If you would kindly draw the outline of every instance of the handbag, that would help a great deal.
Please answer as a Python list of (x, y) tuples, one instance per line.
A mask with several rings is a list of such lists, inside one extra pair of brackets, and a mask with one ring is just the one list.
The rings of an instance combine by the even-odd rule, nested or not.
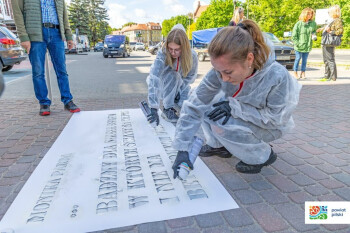
[(341, 43), (341, 39), (342, 35), (333, 35), (329, 33), (325, 32), (324, 32), (322, 36), (321, 44), (323, 45), (330, 46), (339, 46)]

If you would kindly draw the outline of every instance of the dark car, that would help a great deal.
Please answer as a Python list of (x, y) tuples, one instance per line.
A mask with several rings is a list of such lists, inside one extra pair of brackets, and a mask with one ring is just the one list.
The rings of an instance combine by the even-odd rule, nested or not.
[(2, 25), (0, 25), (0, 56), (2, 71), (8, 71), (13, 68), (14, 64), (18, 64), (27, 58), (27, 56), (24, 50), (20, 45), (20, 42), (16, 35), (12, 33), (9, 29)]
[(120, 56), (125, 57), (130, 56), (131, 50), (126, 36), (124, 35), (106, 35), (105, 37), (104, 44), (103, 55), (106, 59), (109, 56), (113, 57), (114, 56)]
[(282, 43), (273, 33), (264, 32), (264, 33), (268, 39), (272, 42), (273, 42), (274, 46), (275, 56), (275, 60), (286, 67), (287, 69), (291, 69), (293, 67), (295, 59), (295, 52), (294, 48), (290, 46), (286, 43)]
[(103, 47), (104, 49), (103, 44), (104, 43), (100, 42), (96, 44), (94, 48), (94, 52), (103, 51)]
[(160, 41), (159, 43), (153, 46), (149, 46), (148, 48), (148, 52), (149, 52), (154, 55), (156, 55), (159, 50), (161, 49), (162, 44)]

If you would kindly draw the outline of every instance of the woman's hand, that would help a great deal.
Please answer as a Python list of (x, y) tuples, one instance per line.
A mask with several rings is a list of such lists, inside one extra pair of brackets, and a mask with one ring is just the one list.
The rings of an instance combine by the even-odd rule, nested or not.
[(216, 121), (224, 117), (226, 117), (225, 118), (222, 124), (225, 125), (231, 116), (231, 108), (229, 105), (229, 101), (220, 101), (212, 106), (216, 108), (206, 116), (208, 116), (210, 120)]
[(173, 165), (172, 168), (174, 172), (173, 178), (174, 178), (175, 180), (178, 175), (178, 168), (180, 164), (184, 162), (185, 163), (191, 168), (189, 169), (193, 169), (193, 165), (189, 159), (189, 155), (187, 151), (178, 151), (178, 153)]

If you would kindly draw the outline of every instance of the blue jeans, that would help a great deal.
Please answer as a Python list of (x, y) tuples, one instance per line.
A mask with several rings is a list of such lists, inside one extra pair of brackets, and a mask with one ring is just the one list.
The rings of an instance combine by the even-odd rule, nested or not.
[(296, 56), (293, 68), (294, 71), (298, 71), (298, 67), (300, 62), (300, 60), (302, 60), (301, 67), (301, 71), (304, 72), (306, 71), (307, 57), (308, 59), (309, 52), (301, 52), (295, 51)]
[(33, 84), (36, 97), (39, 101), (39, 105), (51, 105), (51, 100), (47, 97), (48, 91), (45, 79), (45, 58), (46, 50), (48, 49), (53, 65), (57, 78), (59, 88), (61, 95), (61, 101), (65, 104), (72, 100), (72, 96), (70, 90), (68, 76), (66, 69), (66, 60), (64, 50), (64, 43), (61, 37), (59, 29), (51, 28), (43, 28), (43, 42), (31, 42), (31, 47), (29, 57), (32, 66)]

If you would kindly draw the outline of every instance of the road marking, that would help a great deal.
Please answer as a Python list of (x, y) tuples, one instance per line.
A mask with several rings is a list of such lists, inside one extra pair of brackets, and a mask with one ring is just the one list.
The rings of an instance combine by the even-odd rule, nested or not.
[(7, 85), (9, 85), (16, 82), (25, 78), (33, 76), (31, 75), (33, 74), (28, 74), (30, 75), (27, 75), (20, 77), (14, 79), (4, 83)]

